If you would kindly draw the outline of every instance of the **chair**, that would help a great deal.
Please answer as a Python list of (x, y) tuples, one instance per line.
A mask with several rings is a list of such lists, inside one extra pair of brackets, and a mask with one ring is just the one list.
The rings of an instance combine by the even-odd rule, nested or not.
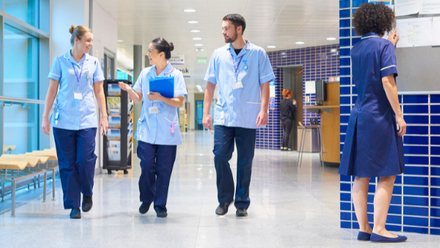
[(318, 133), (318, 138), (320, 146), (319, 153), (320, 156), (319, 157), (321, 166), (323, 166), (323, 162), (322, 160), (323, 156), (322, 152), (323, 152), (322, 146), (321, 127), (318, 125), (309, 126), (305, 126), (300, 122), (298, 122), (299, 128), (302, 129), (300, 141), (300, 145), (298, 149), (298, 167), (301, 167), (304, 150), (305, 140), (306, 136), (306, 132), (311, 132), (315, 129), (317, 129)]

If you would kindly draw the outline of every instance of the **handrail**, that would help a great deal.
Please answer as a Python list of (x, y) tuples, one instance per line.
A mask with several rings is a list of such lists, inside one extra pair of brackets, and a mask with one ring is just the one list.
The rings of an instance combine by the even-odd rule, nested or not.
[(28, 103), (41, 104), (45, 104), (45, 101), (43, 100), (28, 99), (18, 98), (8, 97), (0, 96), (0, 102), (13, 103)]

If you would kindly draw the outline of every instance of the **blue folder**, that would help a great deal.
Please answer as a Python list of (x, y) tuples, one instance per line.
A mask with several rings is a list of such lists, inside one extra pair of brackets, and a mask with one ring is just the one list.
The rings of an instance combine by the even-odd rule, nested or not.
[(158, 92), (163, 96), (167, 98), (174, 98), (174, 77), (157, 77), (149, 80), (149, 91), (152, 92)]

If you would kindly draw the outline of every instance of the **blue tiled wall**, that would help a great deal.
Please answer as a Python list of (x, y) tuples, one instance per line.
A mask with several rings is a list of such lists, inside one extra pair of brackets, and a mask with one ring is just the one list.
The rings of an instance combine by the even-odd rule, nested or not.
[[(266, 128), (257, 130), (256, 148), (263, 149), (280, 149), (283, 131), (281, 126), (279, 104), (282, 99), (283, 81), (283, 69), (277, 67), (288, 65), (303, 65), (303, 102), (304, 106), (315, 104), (315, 94), (306, 94), (304, 89), (305, 81), (326, 80), (330, 77), (334, 77), (339, 76), (339, 44), (334, 45), (311, 47), (298, 49), (284, 50), (272, 52), (267, 52), (275, 74), (276, 90), (275, 110), (270, 110), (268, 124)], [(310, 118), (320, 118), (318, 114), (311, 113), (303, 110), (303, 125), (310, 125)], [(305, 103), (306, 95), (310, 98), (310, 103)]]
[[(397, 177), (387, 220), (387, 228), (392, 231), (414, 232), (440, 235), (440, 95), (427, 94), (423, 95), (399, 95), (399, 100), (408, 126), (407, 133), (404, 137), (404, 145), (406, 169), (405, 173)], [(341, 60), (346, 61), (340, 65), (341, 73), (341, 106), (340, 110), (341, 116), (341, 154), (345, 137), (345, 132), (350, 111), (356, 100), (357, 93), (351, 78), (350, 57), (350, 48), (360, 39), (354, 35), (352, 27), (346, 25), (347, 21), (351, 19), (351, 15), (362, 2), (369, 2), (365, 0), (346, 0), (340, 2), (340, 35), (340, 48)], [(341, 176), (340, 190), (341, 228), (359, 228), (355, 214), (351, 194), (351, 190), (354, 177)], [(373, 203), (375, 188), (378, 179), (373, 177), (370, 183), (368, 202), (368, 214), (371, 224), (373, 220)]]

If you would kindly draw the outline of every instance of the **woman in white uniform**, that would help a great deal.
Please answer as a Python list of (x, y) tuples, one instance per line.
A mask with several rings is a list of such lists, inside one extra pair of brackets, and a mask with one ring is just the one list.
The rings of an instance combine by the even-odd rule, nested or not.
[[(96, 155), (94, 155), (96, 131), (98, 127), (97, 114), (94, 99), (95, 95), (102, 114), (100, 124), (104, 135), (108, 127), (103, 86), (104, 77), (98, 59), (89, 55), (88, 53), (93, 44), (93, 35), (92, 30), (86, 27), (72, 25), (70, 28), (72, 49), (61, 56), (55, 57), (49, 76), (50, 80), (42, 122), (43, 132), (48, 135), (52, 126), (56, 146), (63, 192), (64, 209), (71, 209), (70, 218), (77, 219), (81, 218), (80, 201), (83, 193), (82, 209), (85, 213), (91, 210), (93, 204), (92, 200)], [(53, 112), (49, 121), (48, 115), (53, 106)]]
[[(180, 71), (175, 69), (167, 60), (171, 58), (171, 52), (174, 48), (173, 44), (168, 42), (163, 38), (156, 38), (149, 44), (148, 57), (152, 66), (142, 70), (133, 89), (128, 85), (123, 83), (119, 83), (121, 89), (127, 91), (130, 97), (135, 103), (139, 103), (143, 101), (142, 111), (139, 119), (135, 137), (139, 142), (138, 144), (137, 153), (141, 161), (142, 173), (139, 180), (140, 200), (142, 203), (138, 211), (142, 214), (147, 213), (153, 201), (157, 217), (167, 217), (167, 210), (166, 206), (168, 191), (173, 165), (175, 161), (177, 145), (181, 145), (181, 136), (179, 128), (178, 115), (177, 108), (184, 106), (184, 98), (187, 93), (183, 75)], [(174, 83), (173, 90), (174, 94), (172, 98), (163, 97), (159, 92), (150, 92), (150, 84), (159, 77), (172, 78)], [(143, 95), (148, 97), (143, 99)]]

